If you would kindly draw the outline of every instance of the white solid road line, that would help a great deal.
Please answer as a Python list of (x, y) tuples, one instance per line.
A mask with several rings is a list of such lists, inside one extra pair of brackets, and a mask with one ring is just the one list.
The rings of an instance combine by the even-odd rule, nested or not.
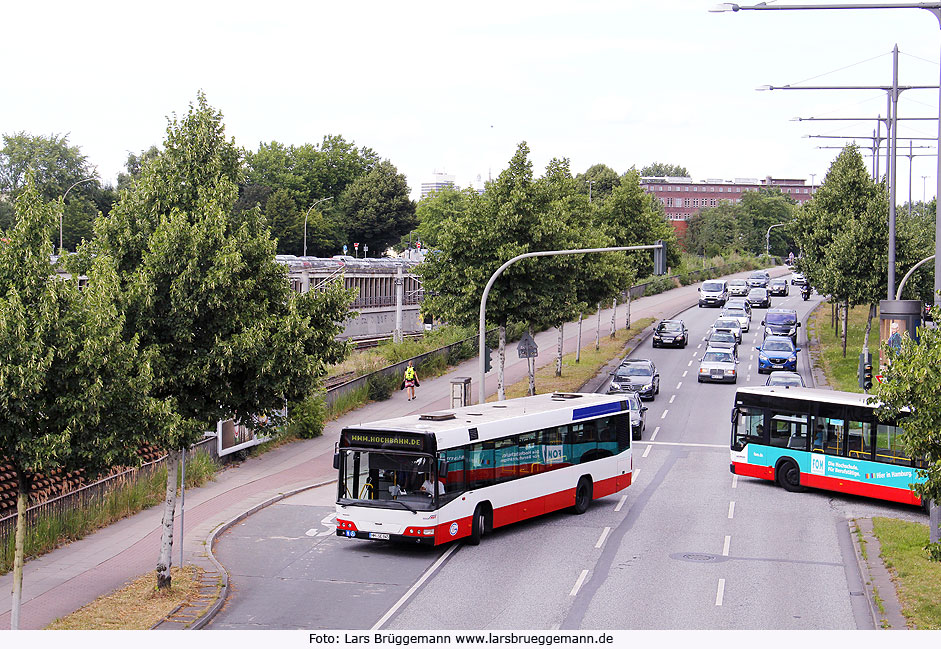
[[(625, 494), (620, 500), (618, 504), (615, 508), (614, 511), (618, 513), (626, 502), (627, 498)], [(632, 481), (633, 483), (633, 479), (632, 477)]]
[(462, 545), (461, 543), (456, 543), (449, 548), (420, 578), (395, 604), (370, 630), (378, 630), (394, 615), (401, 606), (405, 604), (408, 600), (439, 567), (442, 563)]
[(576, 596), (578, 591), (584, 582), (587, 576), (589, 571), (586, 569), (581, 572), (570, 594), (571, 598), (572, 597)]
[(660, 430), (660, 426), (657, 426), (654, 431), (649, 441), (653, 443), (656, 438), (656, 437)]
[(652, 447), (651, 445), (648, 445), (643, 454), (642, 453), (642, 458), (646, 458), (648, 455)]
[(723, 601), (724, 597), (725, 579), (719, 579), (718, 582), (717, 593), (715, 603), (716, 606), (722, 606)]
[(734, 515), (735, 503), (735, 501), (731, 501), (729, 507), (728, 515), (728, 519), (732, 519)]
[(605, 527), (602, 532), (600, 537), (596, 543), (595, 548), (598, 549), (602, 547), (606, 538), (609, 533), (611, 529), (610, 527)]
[(724, 556), (729, 556), (730, 545), (731, 537), (730, 535), (726, 535), (725, 537), (723, 549), (722, 554)]

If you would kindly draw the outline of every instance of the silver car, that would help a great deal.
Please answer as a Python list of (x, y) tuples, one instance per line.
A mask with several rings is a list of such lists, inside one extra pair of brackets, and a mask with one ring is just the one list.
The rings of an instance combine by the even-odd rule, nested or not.
[(742, 332), (748, 332), (750, 328), (751, 314), (742, 307), (732, 306), (727, 305), (720, 314), (719, 318), (733, 318), (738, 320), (742, 328)]
[(737, 383), (737, 370), (736, 366), (738, 362), (730, 349), (710, 348), (706, 349), (701, 361), (698, 377), (698, 382), (714, 382)]
[(738, 296), (745, 297), (750, 289), (745, 279), (731, 279), (728, 284), (728, 292), (730, 296)]
[(737, 341), (741, 343), (743, 334), (741, 325), (738, 319), (729, 317), (720, 317), (712, 325), (711, 329), (716, 330), (723, 329), (731, 331), (734, 334)]

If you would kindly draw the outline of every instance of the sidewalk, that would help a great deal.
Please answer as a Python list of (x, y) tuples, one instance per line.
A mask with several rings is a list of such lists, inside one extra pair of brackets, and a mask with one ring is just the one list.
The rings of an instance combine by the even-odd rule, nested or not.
[[(183, 536), (183, 554), (186, 563), (196, 563), (207, 570), (199, 602), (172, 616), (158, 628), (196, 628), (213, 614), (213, 607), (222, 605), (227, 582), (224, 571), (207, 553), (215, 534), (225, 525), (293, 492), (335, 479), (332, 463), (334, 445), (343, 426), (450, 407), (450, 379), (457, 377), (472, 377), (471, 396), (476, 401), (478, 364), (476, 356), (438, 378), (423, 380), (415, 401), (408, 402), (403, 392), (396, 392), (390, 400), (371, 403), (326, 425), (323, 437), (291, 443), (222, 471), (212, 483), (186, 492), (185, 528)], [(90, 602), (123, 586), (129, 581), (154, 570), (159, 552), (162, 507), (153, 507), (27, 563), (24, 568), (23, 597), (20, 618), (20, 629), (40, 629)], [(660, 319), (673, 316), (696, 303), (699, 283), (631, 301), (631, 321), (649, 317)], [(539, 368), (555, 361), (559, 333), (553, 328), (534, 336), (540, 351), (536, 363)], [(505, 381), (508, 386), (528, 376), (526, 360), (517, 358), (514, 344), (507, 344)], [(0, 578), (0, 625), (0, 629), (10, 629), (12, 572)], [(598, 315), (584, 319), (582, 326), (582, 347), (592, 345), (598, 328)], [(577, 322), (565, 325), (564, 353), (574, 352), (577, 342)], [(601, 312), (600, 324), (602, 337), (611, 333), (611, 308)], [(486, 376), (487, 395), (497, 392), (496, 370)], [(176, 564), (180, 558), (178, 514), (172, 561)], [(626, 311), (624, 305), (618, 305), (616, 327), (624, 328)], [(772, 277), (789, 272), (783, 266), (771, 270)], [(744, 277), (748, 273), (739, 273), (727, 277)]]

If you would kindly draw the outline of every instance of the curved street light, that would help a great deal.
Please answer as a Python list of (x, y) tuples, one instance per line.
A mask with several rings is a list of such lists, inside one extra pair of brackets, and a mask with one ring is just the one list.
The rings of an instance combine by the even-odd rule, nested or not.
[(86, 178), (78, 181), (73, 184), (67, 189), (62, 198), (62, 209), (59, 215), (59, 250), (61, 251), (63, 247), (63, 217), (65, 206), (65, 199), (71, 190), (78, 185), (82, 183), (96, 180), (96, 178), (92, 177), (90, 178)]
[(309, 214), (314, 207), (320, 203), (325, 201), (332, 200), (333, 196), (319, 199), (312, 204), (305, 215), (304, 227), (303, 250), (303, 256), (306, 257), (307, 255), (307, 228), (308, 218)]
[(766, 233), (766, 256), (770, 256), (770, 231), (775, 227), (780, 227), (788, 224), (786, 223), (778, 223), (780, 224), (775, 224), (769, 227)]

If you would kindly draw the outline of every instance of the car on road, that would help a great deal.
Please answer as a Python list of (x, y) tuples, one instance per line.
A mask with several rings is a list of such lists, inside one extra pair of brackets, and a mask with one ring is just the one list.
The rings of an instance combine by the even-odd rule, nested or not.
[(697, 378), (698, 382), (714, 382), (737, 383), (737, 370), (736, 366), (738, 362), (731, 351), (727, 349), (707, 348), (702, 358)]
[(720, 314), (719, 318), (733, 318), (738, 320), (742, 328), (743, 332), (748, 332), (750, 328), (751, 314), (742, 307), (727, 305)]
[(764, 328), (764, 337), (773, 336), (788, 336), (796, 346), (798, 329), (801, 325), (796, 310), (792, 309), (778, 308), (773, 308), (767, 310), (761, 323)]
[(733, 279), (728, 281), (728, 291), (730, 297), (737, 296), (743, 297), (747, 295), (749, 287), (745, 279)]
[(642, 440), (646, 426), (646, 416), (647, 406), (643, 405), (639, 397), (635, 394), (628, 394), (626, 400), (630, 413), (631, 431), (633, 440)]
[(731, 332), (735, 337), (738, 342), (742, 342), (742, 329), (738, 320), (730, 317), (720, 317), (712, 325), (711, 330), (726, 330)]
[(769, 295), (787, 296), (789, 294), (787, 278), (775, 278), (770, 281), (768, 288)]
[(767, 288), (770, 281), (770, 274), (766, 271), (755, 271), (749, 275), (746, 281), (748, 285), (753, 288), (757, 287), (760, 288)]
[(699, 307), (708, 306), (724, 306), (728, 298), (728, 286), (726, 280), (708, 280), (703, 283), (699, 290)]
[(791, 339), (785, 336), (767, 336), (761, 345), (756, 347), (758, 353), (758, 370), (759, 374), (769, 373), (776, 370), (797, 372), (797, 355), (801, 348), (795, 347)]
[(747, 297), (737, 297), (735, 298), (730, 298), (726, 305), (726, 308), (740, 308), (744, 309), (747, 313), (749, 317), (749, 324), (752, 316), (752, 309), (751, 305), (747, 302)]
[(608, 394), (634, 392), (641, 398), (655, 399), (655, 395), (659, 393), (660, 381), (660, 376), (653, 361), (645, 359), (625, 359), (612, 374), (612, 379), (608, 390)]
[(802, 377), (798, 372), (780, 371), (769, 374), (766, 384), (768, 386), (799, 387), (806, 387)]
[(736, 359), (738, 358), (738, 341), (735, 336), (731, 331), (723, 329), (711, 329), (703, 340), (707, 343), (707, 348), (722, 348), (731, 350)]
[(771, 305), (771, 301), (767, 289), (763, 288), (752, 288), (749, 293), (746, 299), (753, 308), (769, 308)]
[(807, 283), (805, 276), (799, 272), (794, 272), (791, 277), (791, 285), (803, 285)]
[(673, 320), (664, 320), (659, 323), (654, 331), (652, 338), (652, 347), (659, 347), (670, 346), (684, 348), (687, 346), (689, 338), (688, 330), (683, 320), (671, 319)]

